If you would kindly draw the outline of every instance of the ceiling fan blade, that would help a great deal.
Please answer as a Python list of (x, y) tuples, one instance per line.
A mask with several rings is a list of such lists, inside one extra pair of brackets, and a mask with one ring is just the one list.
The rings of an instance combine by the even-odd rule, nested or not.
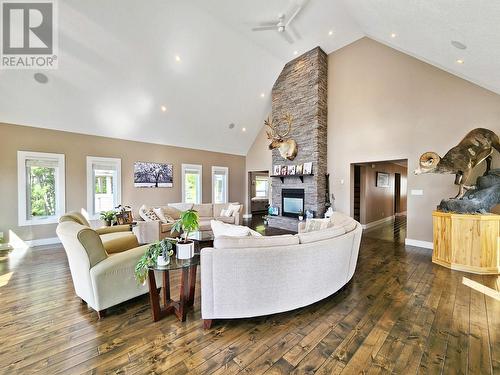
[(294, 19), (300, 12), (302, 10), (303, 6), (299, 5), (288, 20), (287, 21), (285, 25), (286, 28)]
[(293, 44), (294, 42), (290, 35), (285, 31), (279, 33), (288, 43)]
[(302, 37), (300, 33), (299, 33), (297, 29), (294, 25), (290, 25), (289, 28), (292, 32), (292, 33), (295, 38), (296, 39), (300, 39), (298, 40), (302, 39)]
[(260, 26), (254, 27), (250, 30), (255, 31), (263, 31), (272, 30), (276, 30), (279, 28), (275, 25), (271, 26)]

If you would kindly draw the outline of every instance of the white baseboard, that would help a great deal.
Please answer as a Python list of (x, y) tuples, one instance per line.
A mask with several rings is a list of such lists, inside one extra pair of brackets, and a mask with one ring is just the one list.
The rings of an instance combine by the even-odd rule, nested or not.
[(243, 219), (248, 219), (252, 218), (252, 214), (243, 214)]
[(375, 221), (365, 224), (361, 224), (361, 225), (364, 230), (369, 229), (376, 226), (380, 225), (386, 222), (390, 221), (394, 219), (394, 216), (391, 216)]
[(59, 238), (58, 237), (54, 237), (52, 238), (48, 238), (38, 239), (34, 240), (24, 241), (27, 246), (29, 247), (42, 246), (46, 245), (59, 244), (60, 242)]
[(406, 238), (405, 241), (405, 245), (414, 246), (433, 250), (433, 243), (431, 242), (418, 240)]

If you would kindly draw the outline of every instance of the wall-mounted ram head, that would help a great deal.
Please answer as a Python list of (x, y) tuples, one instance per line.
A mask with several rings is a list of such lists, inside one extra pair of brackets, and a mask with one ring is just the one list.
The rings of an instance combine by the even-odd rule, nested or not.
[(283, 115), (283, 120), (287, 123), (288, 127), (287, 131), (282, 134), (278, 131), (277, 126), (273, 124), (273, 120), (269, 117), (264, 123), (270, 129), (266, 131), (268, 139), (271, 140), (269, 147), (270, 150), (278, 148), (281, 156), (286, 159), (290, 160), (294, 160), (297, 154), (298, 150), (297, 144), (295, 140), (284, 138), (290, 133), (293, 120), (293, 117), (289, 114)]

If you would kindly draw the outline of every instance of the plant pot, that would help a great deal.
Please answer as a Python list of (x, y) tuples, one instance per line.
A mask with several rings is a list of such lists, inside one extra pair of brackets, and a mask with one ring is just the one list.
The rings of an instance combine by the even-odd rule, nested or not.
[(109, 227), (113, 224), (112, 223), (111, 221), (105, 221), (106, 226)]
[(303, 221), (303, 216), (298, 216), (298, 220), (301, 221)]
[(168, 256), (167, 255), (166, 260), (163, 255), (159, 255), (157, 258), (157, 266), (167, 266), (170, 262), (170, 257)]
[(194, 255), (194, 243), (195, 242), (191, 241), (187, 243), (185, 243), (177, 242), (176, 247), (176, 255), (178, 259), (189, 259), (193, 257)]

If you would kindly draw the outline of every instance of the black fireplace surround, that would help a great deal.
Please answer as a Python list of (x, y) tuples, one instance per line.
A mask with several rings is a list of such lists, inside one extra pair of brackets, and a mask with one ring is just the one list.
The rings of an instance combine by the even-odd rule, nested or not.
[(282, 202), (282, 216), (293, 217), (298, 217), (300, 212), (302, 215), (304, 211), (304, 189), (282, 189), (281, 194)]

